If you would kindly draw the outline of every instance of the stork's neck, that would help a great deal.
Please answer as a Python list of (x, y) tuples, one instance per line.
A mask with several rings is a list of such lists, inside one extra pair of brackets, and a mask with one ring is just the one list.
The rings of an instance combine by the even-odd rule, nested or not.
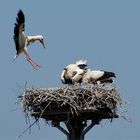
[(40, 37), (40, 35), (36, 35), (34, 36), (27, 36), (28, 45), (34, 42), (35, 41), (40, 40), (41, 35)]
[(40, 35), (36, 35), (34, 36), (30, 36), (26, 37), (28, 38), (28, 41), (34, 41), (39, 40), (41, 36)]

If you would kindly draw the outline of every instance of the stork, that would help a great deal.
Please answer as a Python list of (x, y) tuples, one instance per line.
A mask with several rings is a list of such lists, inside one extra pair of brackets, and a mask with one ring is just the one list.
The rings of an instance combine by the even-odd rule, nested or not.
[(86, 65), (87, 61), (85, 60), (79, 60), (74, 64), (70, 64), (65, 68), (64, 69), (62, 72), (61, 76), (61, 80), (63, 84), (73, 84), (77, 82), (78, 83), (80, 83), (82, 79), (82, 76), (86, 69), (87, 63)]
[(92, 70), (88, 69), (83, 75), (82, 78), (82, 82), (84, 83), (99, 84), (105, 83), (103, 84), (108, 83), (112, 83), (113, 82), (113, 78), (112, 80), (113, 76), (115, 78), (116, 77), (115, 73), (101, 70)]
[(36, 41), (39, 41), (43, 46), (45, 49), (45, 43), (44, 45), (43, 37), (42, 35), (30, 36), (26, 36), (24, 32), (25, 30), (25, 17), (23, 12), (21, 11), (23, 10), (19, 10), (17, 14), (16, 23), (15, 22), (14, 33), (13, 38), (15, 43), (16, 51), (16, 55), (14, 57), (13, 61), (22, 53), (24, 53), (27, 61), (32, 65), (34, 69), (38, 70), (40, 67), (40, 65), (39, 65), (31, 59), (27, 50), (27, 47), (32, 43)]

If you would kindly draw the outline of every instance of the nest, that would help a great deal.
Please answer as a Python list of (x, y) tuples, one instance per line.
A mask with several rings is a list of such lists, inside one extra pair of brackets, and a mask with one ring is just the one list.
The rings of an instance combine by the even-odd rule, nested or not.
[(60, 119), (61, 117), (61, 121), (66, 121), (70, 115), (75, 116), (80, 116), (84, 118), (82, 119), (91, 119), (95, 116), (97, 119), (110, 118), (117, 118), (118, 116), (117, 111), (118, 113), (118, 107), (121, 103), (121, 99), (115, 87), (109, 87), (89, 86), (66, 86), (68, 87), (54, 88), (39, 88), (26, 90), (21, 98), (21, 102), (24, 111), (28, 116), (29, 114), (35, 117), (41, 118), (45, 118), (47, 120)]

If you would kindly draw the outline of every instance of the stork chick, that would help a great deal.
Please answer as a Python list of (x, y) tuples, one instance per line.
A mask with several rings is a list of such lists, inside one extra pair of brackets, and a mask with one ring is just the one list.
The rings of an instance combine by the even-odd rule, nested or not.
[(69, 84), (80, 83), (81, 79), (83, 74), (86, 69), (87, 63), (86, 65), (87, 61), (85, 60), (79, 60), (74, 64), (70, 64), (65, 68), (63, 70), (61, 76), (61, 80), (63, 84)]
[(115, 78), (116, 77), (115, 73), (101, 70), (92, 70), (88, 69), (84, 74), (82, 78), (82, 82), (84, 83), (88, 83), (89, 85), (89, 83), (94, 84), (111, 83), (113, 82), (113, 78), (112, 80), (113, 76)]

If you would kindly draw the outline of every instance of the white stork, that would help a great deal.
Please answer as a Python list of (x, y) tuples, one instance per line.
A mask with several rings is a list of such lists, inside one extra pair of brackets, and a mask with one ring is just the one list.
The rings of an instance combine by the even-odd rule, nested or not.
[(23, 51), (24, 55), (25, 53), (26, 59), (33, 67), (33, 68), (37, 70), (40, 66), (31, 59), (28, 52), (27, 53), (27, 48), (29, 45), (37, 40), (42, 44), (45, 49), (44, 40), (43, 42), (43, 37), (42, 35), (30, 36), (26, 36), (24, 32), (25, 28), (25, 17), (22, 11), (20, 9), (17, 14), (16, 23), (15, 22), (14, 33), (13, 38), (15, 43), (16, 49), (16, 54), (13, 60), (15, 60)]
[(113, 78), (114, 77), (115, 78), (116, 77), (115, 73), (111, 72), (109, 72), (101, 70), (91, 70), (89, 69), (83, 74), (82, 81), (84, 83), (99, 84), (105, 83), (103, 84), (108, 83), (112, 83), (113, 81), (112, 77)]
[(80, 83), (82, 79), (82, 76), (86, 69), (87, 63), (86, 65), (87, 61), (85, 60), (80, 60), (78, 61), (74, 64), (70, 64), (65, 68), (64, 69), (62, 72), (61, 76), (61, 80), (63, 84), (73, 84), (77, 82), (78, 83)]

